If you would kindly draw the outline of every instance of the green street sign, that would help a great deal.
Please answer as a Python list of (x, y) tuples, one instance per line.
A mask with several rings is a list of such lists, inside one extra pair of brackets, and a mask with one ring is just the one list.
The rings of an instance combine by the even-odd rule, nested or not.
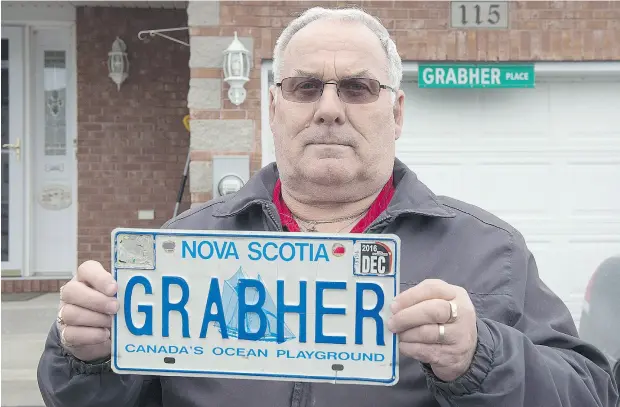
[(474, 64), (420, 64), (418, 70), (418, 84), (419, 88), (533, 88), (535, 85), (535, 74), (534, 65)]

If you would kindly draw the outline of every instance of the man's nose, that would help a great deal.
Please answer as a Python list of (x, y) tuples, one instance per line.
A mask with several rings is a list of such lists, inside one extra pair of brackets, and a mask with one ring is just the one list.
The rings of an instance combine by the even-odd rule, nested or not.
[(343, 103), (338, 96), (337, 87), (334, 83), (326, 83), (322, 94), (320, 98), (317, 102), (317, 108), (315, 114), (315, 122), (318, 124), (343, 124), (345, 121), (345, 112)]

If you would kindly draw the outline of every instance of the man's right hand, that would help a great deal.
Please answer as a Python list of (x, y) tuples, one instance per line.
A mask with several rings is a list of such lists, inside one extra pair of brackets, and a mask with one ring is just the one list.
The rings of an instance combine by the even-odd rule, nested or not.
[(87, 362), (108, 357), (111, 352), (110, 329), (113, 316), (118, 310), (118, 302), (114, 296), (117, 290), (117, 284), (110, 273), (106, 271), (100, 263), (92, 260), (83, 263), (78, 267), (77, 274), (74, 278), (61, 288), (58, 321), (58, 326), (61, 338), (61, 345), (78, 359)]

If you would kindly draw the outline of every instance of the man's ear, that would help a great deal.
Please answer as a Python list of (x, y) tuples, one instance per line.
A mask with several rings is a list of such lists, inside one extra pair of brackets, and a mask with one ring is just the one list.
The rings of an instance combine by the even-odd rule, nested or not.
[(395, 123), (395, 140), (398, 140), (400, 137), (402, 132), (402, 128), (404, 120), (404, 107), (405, 95), (403, 91), (399, 90), (396, 94), (396, 98), (393, 107), (393, 111)]
[(269, 120), (270, 124), (272, 122), (275, 115), (275, 111), (276, 97), (277, 88), (275, 85), (271, 85), (269, 89)]

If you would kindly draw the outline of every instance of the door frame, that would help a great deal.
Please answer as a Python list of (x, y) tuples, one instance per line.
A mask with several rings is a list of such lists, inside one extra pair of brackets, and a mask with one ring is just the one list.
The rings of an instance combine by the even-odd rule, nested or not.
[[(64, 278), (64, 276), (52, 275), (33, 275), (33, 258), (35, 254), (32, 249), (34, 241), (32, 230), (34, 215), (34, 208), (35, 198), (33, 188), (33, 152), (31, 146), (35, 129), (32, 117), (36, 100), (34, 96), (35, 73), (34, 68), (36, 61), (33, 57), (33, 39), (31, 34), (33, 30), (48, 28), (68, 28), (70, 32), (69, 54), (67, 59), (69, 72), (67, 98), (67, 130), (72, 136), (74, 140), (72, 147), (74, 155), (77, 142), (77, 59), (76, 18), (75, 7), (62, 2), (58, 4), (48, 5), (43, 9), (35, 4), (21, 4), (14, 11), (9, 3), (2, 18), (3, 31), (5, 27), (15, 27), (23, 30), (24, 70), (24, 108), (23, 139), (24, 191), (23, 242), (22, 268), (21, 279), (34, 279), (39, 280)], [(78, 164), (77, 157), (74, 161), (74, 175), (72, 183), (75, 188), (74, 203), (71, 207), (75, 221), (72, 246), (72, 253), (73, 261), (72, 274), (75, 275), (77, 268), (78, 245), (77, 241), (79, 220), (78, 215)]]
[[(9, 195), (9, 247), (9, 261), (2, 263), (2, 277), (22, 277), (25, 273), (24, 251), (28, 249), (23, 234), (26, 224), (24, 216), (24, 205), (27, 201), (24, 185), (27, 163), (23, 147), (26, 142), (24, 130), (25, 117), (24, 76), (25, 57), (24, 48), (24, 31), (18, 27), (2, 26), (2, 37), (9, 40), (8, 64), (9, 76), (9, 115), (21, 119), (17, 120), (10, 118), (9, 123), (9, 143), (19, 140), (20, 144), (19, 157), (19, 163), (15, 153), (11, 152), (7, 154), (9, 161), (10, 174)], [(22, 237), (16, 240), (14, 236)]]

